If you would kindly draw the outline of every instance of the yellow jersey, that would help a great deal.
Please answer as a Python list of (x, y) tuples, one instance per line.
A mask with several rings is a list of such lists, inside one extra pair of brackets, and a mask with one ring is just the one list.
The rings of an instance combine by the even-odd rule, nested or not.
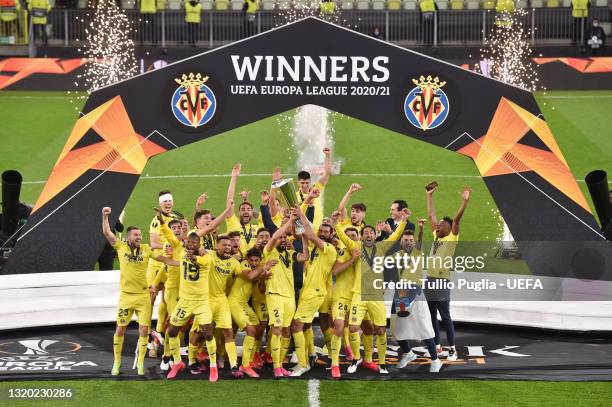
[[(335, 284), (333, 287), (333, 298), (340, 298), (351, 299), (352, 297), (355, 272), (355, 262), (353, 264), (336, 276)], [(352, 252), (342, 241), (338, 244), (337, 251), (338, 255), (336, 260), (340, 263), (345, 263), (351, 260)], [(355, 243), (352, 247), (357, 248), (358, 246), (358, 242), (352, 241)], [(340, 232), (344, 234), (344, 231)]]
[(427, 261), (428, 270), (427, 274), (429, 277), (444, 278), (450, 280), (450, 276), (453, 256), (459, 240), (459, 235), (455, 235), (451, 232), (446, 236), (442, 238), (437, 238), (434, 230), (433, 234), (434, 238), (428, 260)]
[(234, 231), (240, 232), (241, 241), (240, 248), (241, 252), (245, 253), (249, 249), (253, 247), (256, 241), (257, 230), (258, 226), (251, 224), (242, 224), (237, 216), (234, 213), (231, 217), (226, 219), (226, 233)]
[(211, 260), (209, 256), (197, 256), (195, 262), (190, 261), (186, 255), (186, 251), (182, 248), (180, 256), (180, 275), (179, 298), (183, 299), (204, 301), (209, 299), (209, 275), (211, 264)]
[[(183, 249), (183, 246), (181, 242), (174, 234), (165, 222), (163, 225), (160, 225), (159, 230), (161, 232), (161, 236), (165, 241), (164, 245), (165, 247), (169, 246), (172, 250), (172, 259), (180, 263)], [(180, 284), (180, 266), (174, 266), (166, 265), (165, 270), (167, 275), (166, 274), (165, 288), (178, 288)]]
[[(323, 204), (322, 200), (325, 186), (319, 182), (316, 182), (313, 188), (320, 190), (320, 196), (314, 199), (313, 203), (314, 209), (313, 228), (316, 232), (322, 221), (324, 212)], [(304, 201), (307, 198), (308, 194), (304, 194), (299, 188), (296, 194), (298, 199), (300, 203)]]
[(243, 271), (247, 269), (252, 269), (247, 261), (243, 261), (241, 264), (240, 270), (234, 273), (235, 279), (230, 291), (228, 298), (231, 301), (235, 301), (241, 303), (248, 303), (249, 299), (250, 299), (253, 292), (253, 287), (254, 283), (248, 280), (242, 276)]
[(329, 243), (324, 242), (324, 246), (323, 251), (313, 243), (309, 249), (309, 260), (305, 268), (303, 286), (301, 292), (301, 297), (306, 298), (321, 296), (325, 296), (327, 292), (328, 282), (330, 278), (332, 268), (337, 258), (337, 253), (335, 247)]
[[(212, 233), (211, 233), (201, 236), (200, 237), (200, 245), (206, 249), (207, 250), (216, 250), (216, 236)], [(188, 235), (197, 231), (197, 228), (196, 228), (189, 230)]]
[(272, 259), (277, 260), (276, 265), (270, 269), (271, 276), (266, 280), (266, 289), (267, 293), (277, 294), (286, 297), (293, 298), (295, 294), (294, 291), (294, 287), (293, 266), (295, 251), (291, 250), (285, 250), (280, 253), (277, 247), (268, 252), (264, 247), (263, 254), (263, 262), (265, 263)]
[(125, 240), (116, 239), (112, 247), (116, 250), (120, 266), (120, 288), (121, 292), (134, 294), (147, 292), (148, 287), (146, 275), (149, 259), (157, 257), (153, 252), (148, 244), (141, 244), (139, 248), (133, 250)]
[[(161, 226), (157, 217), (154, 217), (150, 223), (149, 234), (150, 237), (153, 234), (157, 234), (162, 244), (162, 245), (167, 242), (163, 235), (161, 231)], [(175, 218), (171, 217), (173, 216), (168, 216), (162, 213), (162, 216), (166, 225)], [(163, 253), (163, 249), (154, 249), (154, 254), (159, 255)]]
[(356, 226), (352, 224), (350, 216), (348, 216), (344, 219), (339, 221), (338, 224), (344, 231), (347, 228), (351, 227), (355, 228), (358, 232), (360, 234), (362, 230), (365, 226), (366, 224), (363, 222), (359, 225)]
[(209, 280), (209, 294), (212, 300), (216, 297), (222, 297), (226, 296), (228, 284), (228, 282), (235, 274), (239, 274), (242, 270), (240, 263), (235, 258), (231, 257), (225, 259), (220, 257), (216, 252), (210, 252), (202, 257), (209, 258), (210, 265)]

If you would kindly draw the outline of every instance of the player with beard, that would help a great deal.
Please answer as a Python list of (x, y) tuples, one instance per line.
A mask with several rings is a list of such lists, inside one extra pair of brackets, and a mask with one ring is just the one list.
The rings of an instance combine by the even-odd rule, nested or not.
[(263, 254), (265, 263), (271, 260), (277, 260), (275, 266), (270, 269), (270, 276), (266, 281), (266, 300), (272, 328), (271, 345), (271, 350), (275, 378), (287, 376), (291, 374), (283, 368), (282, 363), (290, 344), (290, 328), (295, 309), (295, 298), (293, 264), (297, 262), (302, 263), (308, 260), (308, 243), (305, 237), (301, 238), (302, 250), (299, 254), (292, 250), (288, 250), (287, 234), (293, 230), (293, 224), (297, 217), (294, 212), (286, 223), (276, 230), (264, 248)]
[[(251, 224), (253, 217), (253, 207), (251, 203), (247, 201), (248, 202), (241, 202), (238, 208), (239, 216), (232, 214), (226, 217), (226, 234), (235, 231), (240, 232), (240, 249), (242, 253), (244, 253), (255, 244), (256, 238), (257, 225)], [(227, 199), (234, 199), (236, 183), (241, 170), (241, 164), (237, 164), (232, 168), (231, 178), (227, 193)]]
[[(377, 276), (372, 270), (373, 259), (377, 256), (376, 233), (374, 228), (368, 225), (364, 226), (361, 232), (361, 246), (347, 236), (343, 227), (339, 222), (335, 228), (337, 234), (340, 239), (352, 252), (358, 248), (361, 253), (361, 261), (356, 262), (351, 308), (349, 320), (350, 340), (354, 358), (348, 370), (349, 373), (354, 373), (359, 364), (360, 346), (359, 328), (366, 314), (369, 315), (374, 325), (377, 338), (378, 360), (378, 366), (376, 367), (368, 354), (364, 355), (365, 359), (362, 364), (368, 369), (377, 371), (381, 374), (388, 374), (385, 361), (387, 344), (386, 327), (386, 309), (384, 303), (383, 294), (377, 291), (373, 293), (367, 291), (367, 298), (362, 298), (362, 287), (372, 287), (371, 280)], [(405, 210), (399, 225), (387, 241), (392, 242), (398, 241), (404, 231), (409, 212)], [(336, 214), (332, 217), (342, 217)]]
[(241, 263), (243, 269), (240, 273), (235, 275), (235, 280), (232, 286), (228, 299), (233, 320), (240, 330), (242, 330), (246, 333), (243, 343), (243, 348), (242, 363), (239, 371), (254, 379), (260, 377), (253, 369), (251, 362), (255, 344), (255, 339), (258, 332), (259, 320), (255, 312), (249, 304), (249, 300), (252, 294), (253, 288), (259, 278), (269, 274), (269, 269), (276, 264), (276, 260), (271, 260), (265, 264), (261, 264), (261, 252), (256, 248), (250, 248), (246, 255), (246, 260)]
[(126, 240), (118, 240), (112, 231), (109, 222), (109, 216), (112, 212), (110, 207), (103, 207), (102, 212), (102, 231), (109, 244), (117, 251), (120, 267), (120, 293), (117, 316), (117, 325), (113, 340), (114, 361), (111, 373), (114, 377), (120, 374), (121, 358), (125, 332), (134, 312), (138, 316), (139, 331), (137, 365), (138, 375), (144, 375), (144, 361), (148, 339), (148, 324), (150, 320), (151, 297), (148, 290), (146, 272), (150, 259), (154, 259), (163, 264), (168, 260), (164, 256), (154, 253), (150, 246), (142, 243), (142, 233), (139, 228), (131, 226), (126, 229)]
[[(317, 230), (322, 221), (324, 211), (323, 206), (323, 194), (332, 172), (332, 152), (330, 148), (327, 147), (323, 149), (324, 159), (324, 170), (323, 174), (315, 184), (311, 186), (311, 174), (306, 171), (300, 171), (298, 174), (298, 187), (297, 196), (300, 202), (305, 201), (312, 188), (319, 190), (320, 196), (315, 199), (313, 203), (314, 209), (313, 228)], [(280, 179), (280, 175), (278, 178), (274, 178), (273, 181)]]
[(243, 261), (243, 254), (241, 250), (241, 234), (237, 231), (232, 231), (227, 234), (231, 241), (231, 255), (239, 261)]
[(297, 213), (305, 228), (304, 235), (311, 243), (309, 260), (304, 271), (304, 282), (291, 328), (298, 360), (298, 365), (294, 367), (291, 376), (300, 376), (310, 370), (310, 366), (306, 354), (305, 340), (303, 331), (311, 325), (314, 318), (326, 297), (328, 285), (327, 283), (337, 256), (336, 248), (331, 244), (333, 229), (330, 225), (321, 225), (316, 235), (301, 209), (291, 210)]
[(348, 190), (340, 202), (338, 209), (340, 216), (338, 223), (340, 226), (345, 228), (349, 227), (353, 227), (361, 233), (362, 230), (365, 225), (364, 219), (365, 219), (367, 207), (362, 203), (356, 203), (351, 206), (351, 214), (348, 218), (346, 208), (353, 194), (357, 192), (362, 188), (360, 184), (352, 183)]

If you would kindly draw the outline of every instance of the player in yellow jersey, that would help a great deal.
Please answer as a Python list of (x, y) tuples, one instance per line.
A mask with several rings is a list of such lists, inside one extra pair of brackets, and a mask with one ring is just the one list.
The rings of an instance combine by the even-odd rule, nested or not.
[[(157, 357), (157, 344), (164, 341), (164, 340), (158, 332), (162, 330), (163, 325), (167, 315), (166, 303), (162, 300), (158, 308), (157, 325), (156, 329), (150, 333), (155, 340), (149, 344), (150, 353), (149, 357)], [(158, 195), (159, 208), (166, 223), (173, 219), (177, 219), (183, 216), (178, 216), (173, 211), (173, 198), (170, 190), (161, 190)], [(150, 246), (155, 249), (154, 252), (159, 255), (163, 252), (164, 239), (161, 236), (159, 229), (159, 223), (155, 216), (151, 222), (149, 230), (149, 238)], [(150, 288), (159, 270), (165, 265), (156, 261), (150, 261), (147, 270), (147, 282)], [(152, 297), (152, 306), (156, 299), (156, 297)], [(149, 321), (153, 317), (149, 315)], [(152, 328), (150, 325), (150, 332)]]
[(345, 228), (350, 227), (356, 228), (360, 234), (365, 224), (364, 219), (365, 219), (367, 207), (362, 203), (354, 203), (351, 207), (351, 212), (349, 217), (347, 214), (346, 207), (352, 195), (361, 189), (361, 185), (353, 182), (339, 204), (338, 210), (340, 214), (340, 218), (338, 222), (340, 226)]
[(236, 231), (232, 231), (227, 234), (231, 241), (231, 255), (239, 261), (243, 261), (245, 253), (242, 252), (241, 247), (241, 236), (240, 232)]
[[(240, 249), (244, 253), (255, 244), (256, 238), (257, 225), (250, 222), (254, 219), (253, 214), (253, 205), (249, 202), (241, 202), (238, 208), (239, 217), (232, 213), (226, 216), (226, 233), (236, 231), (240, 233), (241, 239)], [(241, 170), (241, 164), (237, 164), (232, 168), (231, 178), (227, 193), (227, 200), (234, 199), (236, 183)]]
[(291, 328), (298, 360), (298, 364), (293, 368), (291, 376), (300, 376), (310, 370), (305, 344), (304, 329), (309, 327), (325, 299), (332, 268), (335, 263), (337, 255), (335, 247), (331, 244), (333, 229), (330, 225), (321, 224), (316, 235), (306, 217), (300, 209), (296, 210), (305, 229), (304, 234), (312, 244), (309, 255), (309, 259), (304, 271), (304, 280)]
[[(205, 210), (199, 210), (194, 213), (194, 229), (191, 230), (191, 232), (195, 232), (204, 228), (208, 226), (215, 220), (221, 217), (214, 218), (210, 210), (203, 209)], [(215, 250), (216, 242), (216, 236), (215, 232), (217, 228), (215, 227), (208, 233), (201, 235), (201, 246), (208, 250)]]
[[(298, 187), (297, 196), (300, 202), (305, 201), (311, 189), (314, 188), (319, 190), (321, 194), (314, 201), (315, 212), (313, 220), (313, 227), (316, 231), (322, 222), (324, 212), (323, 203), (323, 198), (324, 190), (328, 182), (332, 172), (332, 153), (331, 149), (327, 147), (323, 149), (324, 159), (324, 172), (315, 184), (311, 186), (311, 174), (306, 171), (300, 171), (298, 174)], [(280, 175), (279, 178), (273, 180), (280, 179)]]
[(239, 273), (235, 274), (235, 279), (228, 297), (232, 318), (239, 329), (245, 331), (242, 360), (240, 371), (250, 377), (257, 378), (260, 376), (252, 369), (251, 362), (255, 344), (255, 340), (259, 325), (259, 320), (255, 312), (249, 303), (254, 287), (261, 276), (269, 273), (269, 269), (276, 264), (276, 260), (270, 260), (265, 264), (261, 263), (261, 252), (256, 248), (250, 248), (246, 255), (246, 259), (241, 263), (242, 269)]
[[(360, 250), (358, 246), (359, 234), (354, 227), (344, 228), (344, 233), (356, 244), (350, 249), (340, 241), (337, 248), (338, 254), (338, 258), (332, 269), (332, 273), (336, 279), (333, 289), (332, 300), (333, 336), (331, 340), (332, 345), (331, 360), (331, 374), (333, 378), (337, 379), (341, 377), (339, 365), (339, 357), (340, 349), (345, 327), (349, 327), (347, 321), (351, 304), (355, 274), (355, 263), (359, 261), (360, 255)], [(352, 362), (352, 352), (350, 352), (350, 359)]]
[(292, 250), (288, 250), (287, 234), (294, 229), (294, 222), (297, 217), (294, 213), (272, 236), (263, 249), (264, 261), (276, 260), (276, 265), (270, 269), (270, 275), (266, 281), (266, 300), (269, 316), (269, 323), (272, 327), (271, 350), (275, 378), (280, 378), (291, 374), (283, 368), (282, 363), (290, 344), (290, 327), (295, 310), (295, 298), (293, 268), (293, 263), (298, 262), (302, 263), (308, 260), (308, 246), (306, 238), (302, 235), (302, 252), (298, 253)]
[(155, 254), (149, 245), (141, 243), (143, 234), (139, 228), (131, 226), (126, 229), (126, 240), (118, 240), (110, 228), (109, 217), (112, 211), (110, 207), (103, 207), (102, 212), (102, 231), (109, 244), (116, 250), (120, 266), (120, 294), (117, 315), (117, 325), (113, 340), (114, 360), (111, 374), (115, 376), (120, 374), (121, 358), (125, 332), (133, 314), (138, 316), (139, 330), (137, 368), (139, 375), (144, 375), (144, 361), (148, 340), (148, 330), (151, 302), (146, 276), (146, 269), (151, 258), (161, 262), (168, 260), (161, 255)]
[[(341, 241), (352, 251), (358, 247), (361, 252), (361, 260), (355, 263), (355, 274), (349, 321), (350, 339), (354, 359), (348, 369), (348, 373), (354, 373), (359, 365), (360, 346), (359, 329), (366, 313), (370, 316), (375, 327), (378, 353), (378, 367), (370, 360), (363, 361), (363, 366), (371, 370), (377, 371), (381, 374), (388, 374), (385, 361), (387, 343), (386, 326), (386, 310), (381, 293), (379, 298), (362, 299), (362, 279), (371, 278), (372, 274), (371, 266), (374, 258), (377, 254), (376, 240), (376, 232), (374, 228), (368, 225), (364, 226), (361, 232), (361, 244), (359, 245), (347, 236), (342, 225), (337, 223), (335, 229)], [(409, 213), (406, 209), (402, 215), (402, 220), (394, 232), (386, 241), (395, 242), (399, 240), (404, 231)], [(333, 220), (339, 219), (341, 215), (337, 212), (332, 215)]]

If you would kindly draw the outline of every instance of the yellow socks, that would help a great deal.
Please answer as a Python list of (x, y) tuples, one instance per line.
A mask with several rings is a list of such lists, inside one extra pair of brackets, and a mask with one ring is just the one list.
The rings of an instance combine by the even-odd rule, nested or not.
[(299, 365), (303, 367), (307, 367), (308, 365), (306, 353), (305, 341), (304, 332), (301, 331), (293, 333), (293, 337), (295, 346), (295, 350), (298, 360)]
[(323, 333), (324, 334), (324, 338), (325, 344), (328, 354), (329, 355), (331, 356), (331, 340), (333, 335), (333, 331), (331, 328), (327, 328)]
[(353, 353), (354, 360), (359, 360), (360, 358), (360, 336), (358, 331), (356, 332), (352, 332), (349, 334), (349, 338), (351, 349)]
[(137, 364), (140, 366), (144, 365), (144, 361), (147, 351), (148, 340), (148, 336), (140, 336), (138, 340), (138, 360)]
[(188, 348), (188, 362), (190, 366), (196, 362), (196, 352), (197, 354), (198, 345), (195, 345), (190, 342), (189, 341)]
[(113, 344), (114, 360), (114, 364), (119, 365), (121, 364), (122, 350), (123, 345), (124, 341), (124, 336), (118, 336), (115, 334), (113, 338)]
[(225, 348), (230, 364), (231, 367), (237, 367), (237, 354), (236, 345), (234, 341), (233, 340), (230, 342), (226, 341), (225, 344)]
[(164, 357), (168, 357), (172, 354), (170, 352), (169, 337), (167, 329), (164, 334), (164, 351), (163, 355)]
[(217, 362), (217, 350), (216, 341), (214, 337), (213, 335), (213, 337), (210, 341), (206, 340), (206, 345), (209, 357), (210, 365), (211, 366), (216, 366)]
[(288, 352), (290, 346), (291, 338), (289, 337), (283, 337), (285, 336), (281, 337), (281, 357), (280, 359), (282, 364)]
[(162, 301), (159, 306), (158, 309), (158, 316), (156, 326), (156, 331), (159, 332), (163, 332), (164, 330), (164, 326), (167, 315), (167, 308), (166, 303)]
[(338, 366), (339, 364), (339, 357), (342, 340), (341, 336), (332, 335), (331, 342), (331, 365), (334, 366)]
[(307, 353), (309, 356), (315, 354), (314, 336), (312, 326), (305, 330), (304, 331), (304, 337), (305, 337)]
[(246, 335), (243, 342), (243, 343), (242, 366), (247, 367), (250, 365), (253, 353), (255, 342), (255, 338), (251, 336), (247, 335)]
[(371, 362), (373, 357), (373, 335), (368, 335), (364, 334), (363, 336), (364, 356), (364, 360), (367, 362)]
[(273, 362), (274, 369), (282, 367), (281, 352), (281, 336), (277, 335), (271, 335), (271, 340), (269, 341), (270, 345), (272, 358)]
[(266, 339), (266, 352), (271, 355), (272, 353), (272, 329), (270, 328), (268, 328)]
[(178, 336), (174, 336), (176, 337), (170, 337), (169, 341), (170, 353), (173, 358), (174, 363), (178, 363), (181, 361), (180, 348), (180, 342)]
[(385, 364), (386, 357), (387, 341), (387, 337), (386, 333), (383, 335), (377, 335), (377, 342), (378, 364), (380, 365)]

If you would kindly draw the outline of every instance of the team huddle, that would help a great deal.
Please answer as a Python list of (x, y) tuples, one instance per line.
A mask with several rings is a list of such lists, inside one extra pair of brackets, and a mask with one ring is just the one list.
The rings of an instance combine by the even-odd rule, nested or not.
[[(418, 239), (405, 200), (393, 201), (390, 219), (372, 226), (365, 224), (366, 205), (354, 202), (347, 211), (351, 197), (361, 189), (360, 184), (352, 184), (334, 212), (328, 218), (323, 214), (322, 195), (331, 175), (331, 151), (326, 147), (324, 172), (313, 186), (308, 171), (298, 173), (297, 207), (291, 207), (276, 189), (261, 192), (261, 205), (255, 210), (246, 190), (240, 193), (241, 201), (235, 214), (235, 189), (241, 169), (240, 163), (233, 167), (227, 193), (225, 210), (216, 216), (202, 207), (208, 198), (204, 193), (197, 198), (192, 228), (181, 214), (173, 210), (174, 202), (170, 191), (161, 191), (150, 229), (150, 244), (142, 244), (142, 231), (129, 226), (124, 240), (118, 239), (110, 228), (109, 219), (111, 208), (102, 208), (104, 236), (117, 252), (121, 273), (112, 376), (120, 373), (124, 333), (135, 312), (138, 318), (139, 334), (136, 366), (140, 375), (145, 374), (144, 361), (148, 349), (157, 357), (157, 348), (164, 348), (160, 368), (173, 380), (186, 366), (193, 375), (209, 371), (209, 380), (215, 382), (227, 361), (233, 377), (259, 377), (265, 364), (272, 364), (274, 377), (301, 376), (317, 365), (325, 365), (316, 350), (312, 323), (316, 316), (323, 336), (332, 379), (341, 378), (340, 357), (342, 349), (348, 364), (347, 373), (352, 374), (362, 367), (386, 376), (387, 314), (383, 297), (362, 295), (363, 278), (371, 272), (372, 261), (381, 242), (395, 243), (398, 250), (413, 254), (421, 252), (425, 219), (418, 220)], [(449, 348), (447, 359), (456, 360), (453, 329), (448, 310), (448, 301), (433, 301), (420, 312), (415, 312), (417, 336), (408, 338), (425, 341), (431, 361), (430, 372), (439, 372), (442, 363), (437, 355), (442, 355), (437, 317), (439, 311), (446, 328)], [(432, 198), (438, 184), (427, 186), (428, 215), (435, 241), (431, 250), (453, 252), (458, 240), (459, 222), (470, 196), (469, 187), (462, 192), (462, 204), (455, 218), (436, 219)], [(397, 367), (403, 367), (416, 358), (402, 332), (397, 339), (404, 353)], [(156, 330), (151, 330), (153, 303), (161, 293)], [(244, 332), (240, 365), (235, 339), (239, 330)], [(449, 270), (427, 270), (431, 278), (448, 278)], [(187, 367), (181, 356), (181, 344), (187, 341)], [(289, 371), (285, 367), (291, 348), (294, 365)], [(278, 166), (271, 175), (274, 182), (282, 179)], [(377, 362), (372, 357), (376, 336)], [(224, 222), (226, 227), (225, 233), (218, 232)]]

